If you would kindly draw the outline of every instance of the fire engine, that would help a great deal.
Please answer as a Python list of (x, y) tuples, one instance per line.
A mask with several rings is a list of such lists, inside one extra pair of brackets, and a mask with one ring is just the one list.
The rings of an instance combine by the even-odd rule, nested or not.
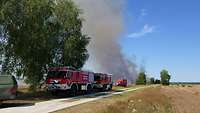
[(118, 81), (117, 79), (116, 85), (119, 86), (127, 87), (127, 79), (119, 79)]
[(88, 93), (92, 92), (94, 88), (95, 89), (102, 88), (102, 89), (107, 90), (111, 90), (112, 88), (112, 80), (111, 75), (105, 74), (97, 74), (93, 72), (76, 70), (76, 69), (68, 67), (54, 67), (48, 69), (47, 79), (46, 80), (47, 90), (52, 92), (52, 94), (54, 94), (58, 91), (70, 91), (73, 96), (74, 96), (80, 91), (84, 91)]
[(94, 76), (94, 80), (95, 84), (94, 85), (94, 89), (100, 89), (105, 91), (106, 90), (111, 90), (112, 88), (112, 75), (100, 73), (95, 73)]

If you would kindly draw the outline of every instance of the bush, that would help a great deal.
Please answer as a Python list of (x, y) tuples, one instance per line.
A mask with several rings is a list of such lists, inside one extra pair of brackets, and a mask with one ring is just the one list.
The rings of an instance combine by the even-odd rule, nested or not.
[(139, 85), (146, 85), (146, 76), (145, 72), (140, 72), (136, 81), (136, 84)]
[(160, 72), (161, 82), (163, 85), (169, 85), (170, 81), (169, 83), (171, 77), (168, 72), (167, 70), (163, 70)]
[(154, 84), (155, 82), (155, 80), (152, 76), (150, 79), (150, 84)]
[(161, 81), (157, 79), (156, 79), (154, 83), (155, 84), (161, 84)]

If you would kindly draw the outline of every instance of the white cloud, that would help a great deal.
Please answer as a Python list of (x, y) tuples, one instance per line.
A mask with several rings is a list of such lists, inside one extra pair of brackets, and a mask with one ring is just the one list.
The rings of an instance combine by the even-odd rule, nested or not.
[(129, 38), (139, 38), (147, 34), (152, 33), (155, 31), (155, 26), (151, 26), (147, 24), (145, 24), (140, 32), (135, 32), (128, 35)]

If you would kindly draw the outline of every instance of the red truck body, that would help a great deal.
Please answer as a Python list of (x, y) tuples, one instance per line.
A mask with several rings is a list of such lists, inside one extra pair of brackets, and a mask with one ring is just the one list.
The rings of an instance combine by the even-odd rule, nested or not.
[(52, 91), (61, 90), (69, 90), (73, 88), (75, 88), (75, 90), (87, 90), (87, 87), (91, 87), (91, 86), (94, 81), (93, 79), (92, 79), (94, 75), (90, 72), (82, 71), (77, 71), (73, 69), (66, 67), (56, 67), (52, 68), (49, 68), (48, 75), (47, 73), (47, 78), (46, 82), (48, 90)]
[(113, 89), (112, 88), (112, 80), (111, 76), (106, 74), (102, 74), (96, 75), (96, 74), (92, 72), (75, 70), (75, 69), (67, 67), (56, 67), (52, 68), (49, 68), (46, 81), (48, 91), (54, 91), (62, 90), (66, 91), (69, 90), (75, 92), (82, 90), (86, 91), (90, 91), (96, 88), (103, 88), (107, 90)]
[(101, 73), (95, 73), (94, 76), (95, 85), (93, 86), (97, 89), (110, 90), (112, 89), (112, 75)]
[(127, 79), (121, 79), (117, 80), (116, 84), (117, 86), (121, 86), (126, 87), (127, 85)]

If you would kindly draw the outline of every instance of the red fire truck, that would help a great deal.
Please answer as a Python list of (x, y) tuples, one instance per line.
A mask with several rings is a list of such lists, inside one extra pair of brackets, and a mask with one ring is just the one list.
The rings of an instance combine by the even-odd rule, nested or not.
[(95, 73), (94, 76), (94, 80), (95, 84), (94, 85), (94, 89), (100, 89), (105, 91), (106, 90), (111, 90), (112, 88), (112, 75), (100, 73)]
[(55, 67), (53, 68), (49, 68), (49, 70), (47, 76), (46, 85), (47, 83), (47, 89), (53, 93), (56, 93), (58, 91), (71, 91), (72, 96), (73, 95), (76, 95), (77, 92), (80, 91), (80, 90), (89, 92), (92, 91), (92, 87), (94, 80), (94, 74), (92, 72), (82, 71), (78, 71), (73, 68), (65, 67)]
[(47, 90), (52, 92), (54, 94), (58, 91), (70, 91), (73, 96), (75, 96), (78, 91), (84, 91), (88, 93), (90, 93), (93, 89), (97, 88), (96, 86), (101, 87), (107, 90), (110, 90), (112, 87), (111, 77), (109, 74), (109, 76), (105, 74), (101, 75), (99, 75), (99, 78), (92, 72), (75, 70), (74, 68), (64, 67), (52, 67), (54, 68), (49, 68), (46, 81), (47, 86)]
[(120, 79), (116, 81), (116, 85), (119, 86), (127, 87), (127, 79)]

